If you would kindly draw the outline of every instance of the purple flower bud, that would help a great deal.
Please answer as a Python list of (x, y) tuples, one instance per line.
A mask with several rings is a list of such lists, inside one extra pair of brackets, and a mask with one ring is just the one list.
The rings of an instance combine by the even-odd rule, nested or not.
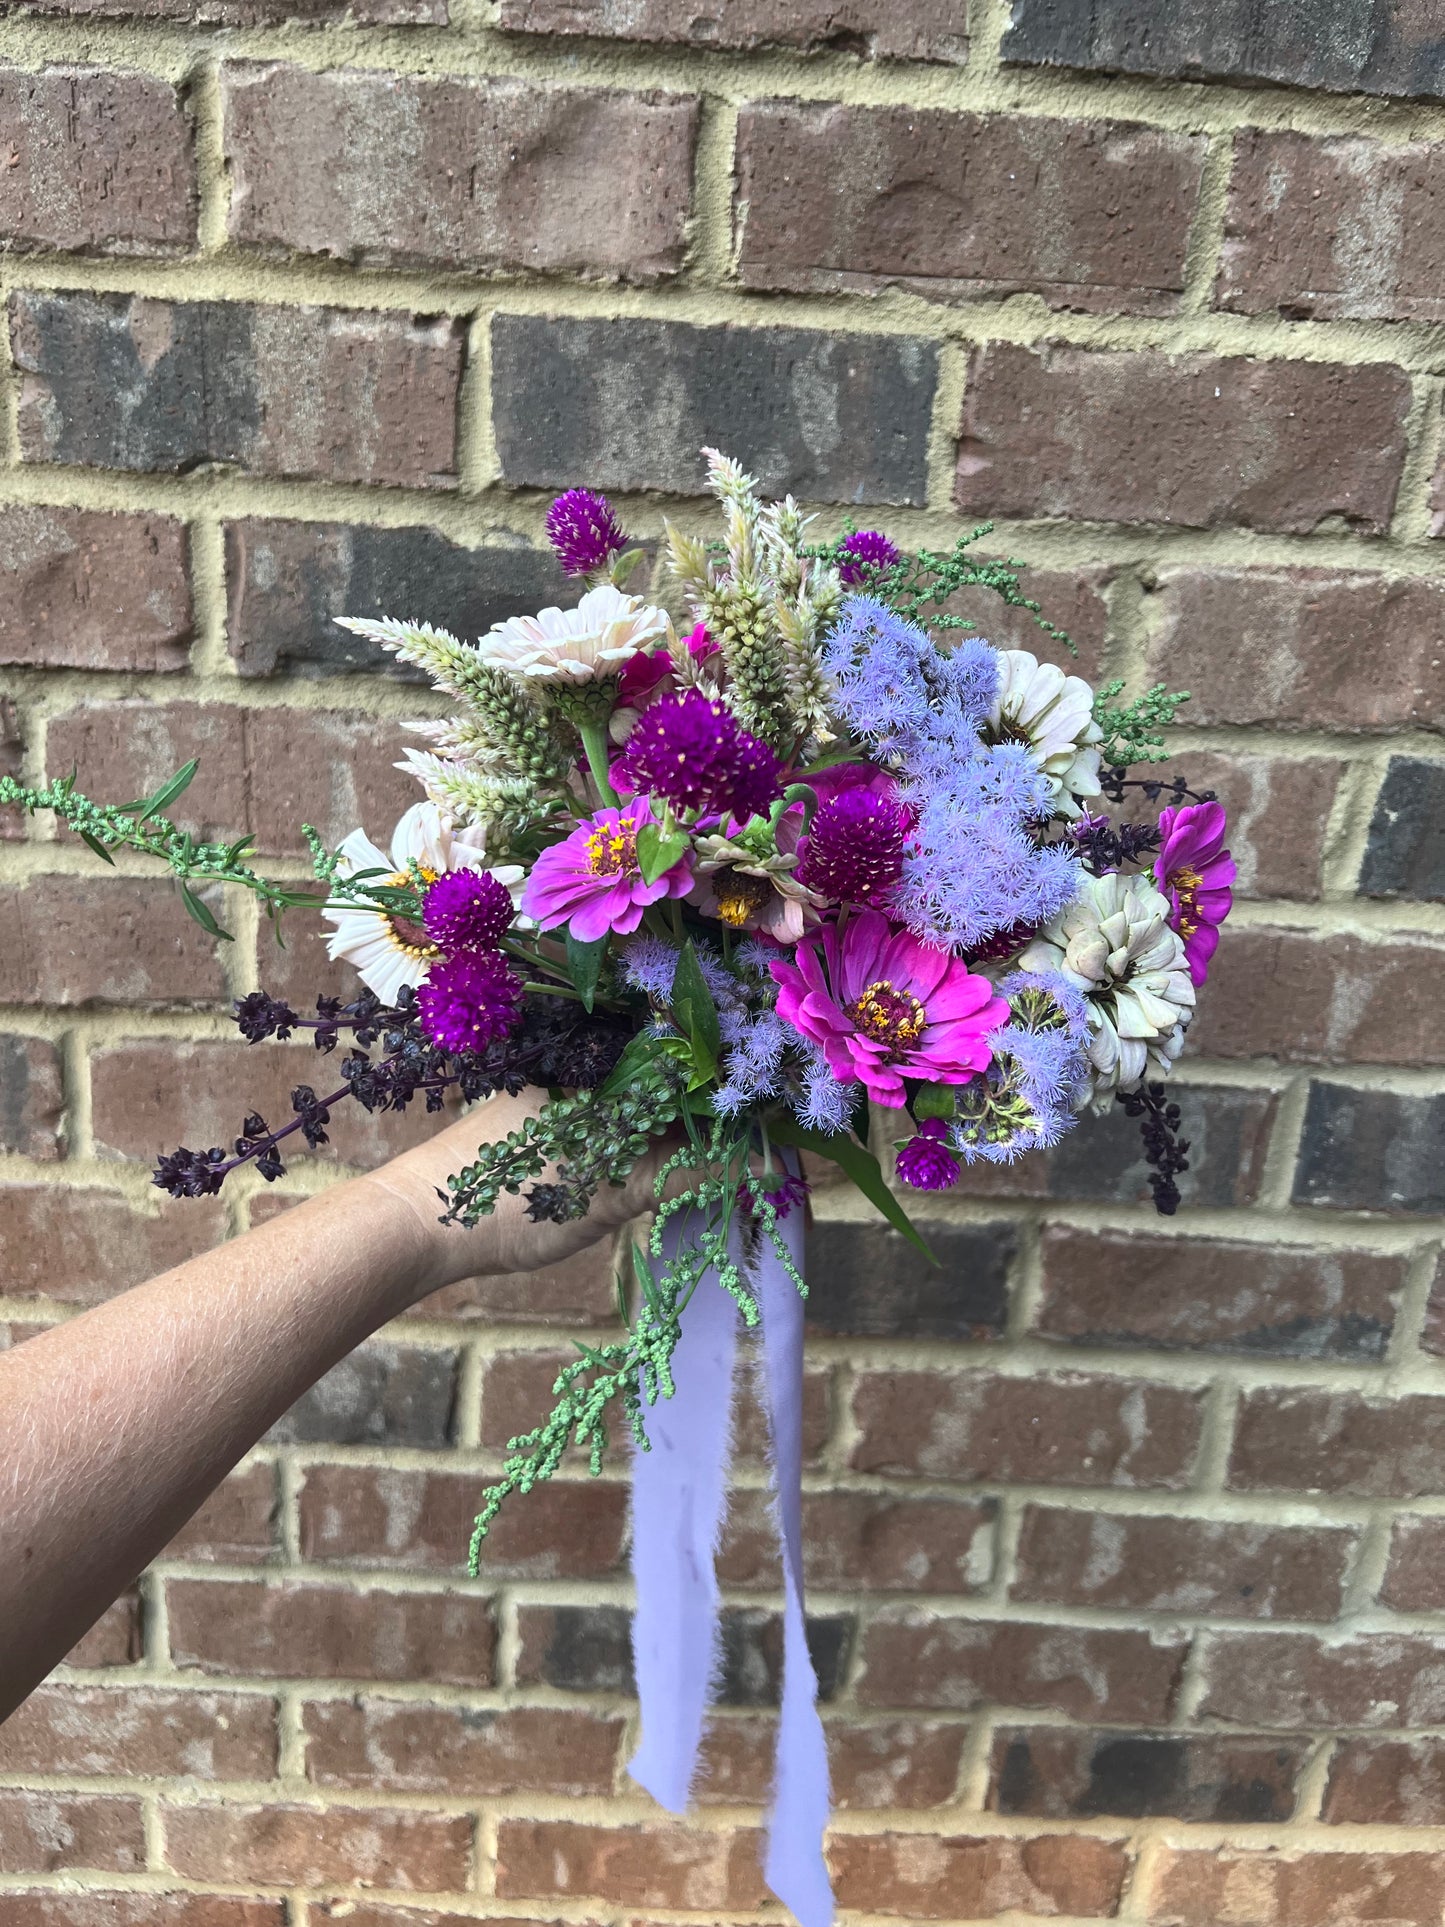
[(557, 497), (549, 508), (546, 519), (546, 532), (565, 572), (572, 576), (584, 576), (604, 566), (611, 557), (625, 547), (626, 538), (606, 497), (596, 492), (573, 488)]
[(946, 1126), (941, 1119), (928, 1119), (921, 1124), (917, 1133), (899, 1150), (896, 1166), (898, 1177), (913, 1189), (932, 1192), (948, 1189), (957, 1183), (961, 1169), (959, 1161), (948, 1148), (946, 1142)]
[(839, 573), (841, 582), (847, 587), (863, 587), (868, 583), (870, 569), (887, 570), (901, 561), (901, 552), (888, 536), (879, 531), (861, 530), (849, 535), (840, 545)]
[(907, 812), (892, 796), (864, 786), (845, 788), (818, 807), (803, 845), (796, 874), (799, 881), (831, 902), (867, 905), (884, 905), (901, 881), (908, 822)]

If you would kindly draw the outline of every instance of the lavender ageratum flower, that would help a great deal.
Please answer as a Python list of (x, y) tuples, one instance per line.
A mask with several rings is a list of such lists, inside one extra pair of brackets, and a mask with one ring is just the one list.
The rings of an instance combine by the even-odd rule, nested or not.
[(860, 1087), (840, 1082), (821, 1047), (808, 1040), (803, 1059), (802, 1092), (793, 1100), (792, 1107), (800, 1122), (806, 1126), (832, 1134), (846, 1130), (856, 1107)]
[(515, 1028), (521, 1016), (522, 983), (499, 952), (464, 951), (437, 964), (417, 993), (423, 1031), (434, 1043), (454, 1053), (483, 1051)]
[(924, 630), (865, 595), (846, 599), (843, 614), (824, 647), (823, 666), (836, 685), (835, 703), (840, 715), (857, 733), (870, 738), (882, 754), (906, 758), (925, 741), (949, 742), (960, 755), (973, 743), (996, 695), (999, 673), (997, 655), (988, 643), (973, 637), (962, 639), (951, 651), (940, 650)]
[(625, 548), (626, 538), (606, 497), (599, 493), (574, 487), (553, 500), (546, 517), (546, 533), (566, 573), (572, 576), (584, 576), (605, 566), (612, 556)]
[(731, 815), (743, 822), (763, 811), (780, 792), (782, 769), (771, 749), (743, 729), (722, 703), (692, 688), (657, 699), (641, 713), (627, 741), (623, 765), (629, 780), (640, 790), (671, 802), (676, 808)]
[(900, 1148), (896, 1162), (897, 1176), (912, 1189), (931, 1192), (952, 1188), (958, 1181), (961, 1171), (959, 1160), (948, 1147), (946, 1125), (940, 1119), (927, 1119), (920, 1125), (917, 1133)]
[(901, 559), (901, 552), (887, 535), (879, 531), (861, 530), (851, 534), (839, 544), (838, 572), (840, 581), (847, 587), (861, 587), (868, 581), (870, 569), (881, 571), (893, 568)]
[(862, 785), (841, 790), (818, 808), (800, 848), (796, 880), (830, 902), (885, 907), (902, 879), (905, 843), (909, 824), (909, 812), (891, 795)]
[(460, 870), (440, 876), (429, 888), (423, 901), (423, 924), (428, 937), (445, 952), (495, 949), (513, 922), (514, 906), (510, 892), (501, 881), (486, 871)]
[(624, 979), (629, 988), (639, 991), (654, 1001), (666, 1004), (671, 995), (679, 954), (677, 946), (653, 935), (641, 934), (630, 940), (620, 951)]

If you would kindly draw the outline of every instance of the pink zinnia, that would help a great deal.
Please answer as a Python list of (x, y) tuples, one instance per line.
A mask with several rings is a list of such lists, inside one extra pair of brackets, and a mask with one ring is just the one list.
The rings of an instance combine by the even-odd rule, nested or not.
[(683, 897), (692, 885), (691, 867), (685, 857), (650, 884), (643, 879), (636, 848), (639, 831), (656, 820), (647, 798), (639, 795), (619, 809), (604, 808), (580, 822), (573, 834), (540, 854), (524, 889), (523, 908), (544, 930), (566, 924), (580, 942), (591, 942), (607, 933), (630, 934), (638, 929), (645, 907), (665, 897)]
[(1224, 844), (1227, 818), (1222, 804), (1211, 801), (1163, 809), (1159, 821), (1163, 842), (1153, 871), (1159, 888), (1169, 898), (1172, 908), (1171, 923), (1182, 938), (1191, 978), (1196, 987), (1204, 984), (1217, 945), (1219, 929), (1232, 908), (1232, 886), (1237, 876), (1236, 866)]
[(854, 913), (840, 940), (836, 926), (797, 946), (791, 959), (774, 961), (769, 968), (779, 988), (777, 1011), (784, 1020), (821, 1047), (833, 1073), (842, 1082), (861, 1081), (872, 1099), (896, 1109), (905, 1103), (904, 1078), (961, 1085), (990, 1064), (989, 1033), (1008, 1021), (1009, 1005), (948, 951), (925, 944), (874, 909)]

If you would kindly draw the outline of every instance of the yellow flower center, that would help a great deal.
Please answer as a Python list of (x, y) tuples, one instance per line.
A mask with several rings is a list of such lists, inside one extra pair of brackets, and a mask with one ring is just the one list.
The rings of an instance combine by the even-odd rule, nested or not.
[(1186, 866), (1169, 873), (1168, 882), (1178, 898), (1178, 927), (1180, 935), (1187, 940), (1199, 929), (1202, 919), (1198, 903), (1198, 893), (1203, 884), (1202, 876), (1195, 869)]
[(765, 880), (732, 870), (719, 877), (713, 886), (717, 905), (716, 913), (720, 921), (732, 928), (741, 928), (755, 919), (769, 894), (769, 886)]
[(595, 877), (619, 877), (640, 874), (636, 853), (636, 830), (628, 824), (619, 823), (615, 828), (598, 827), (589, 833), (586, 845), (588, 870)]
[(868, 985), (847, 1011), (859, 1031), (871, 1040), (885, 1046), (895, 1056), (915, 1047), (928, 1023), (924, 1007), (915, 996), (899, 990), (889, 980), (878, 980)]
[[(434, 944), (421, 924), (409, 918), (393, 913), (385, 913), (385, 919), (389, 940), (407, 956), (420, 961), (428, 961), (440, 955), (439, 947)], [(412, 875), (403, 871), (393, 873), (385, 879), (388, 884), (399, 887), (410, 886), (413, 881)], [(436, 881), (439, 873), (425, 866), (419, 866), (417, 873), (423, 885), (428, 887)]]

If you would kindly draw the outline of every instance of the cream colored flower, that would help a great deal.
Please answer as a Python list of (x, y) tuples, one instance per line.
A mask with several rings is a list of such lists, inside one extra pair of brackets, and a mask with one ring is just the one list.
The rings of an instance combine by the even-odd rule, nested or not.
[(763, 931), (777, 942), (794, 945), (803, 937), (808, 921), (815, 921), (826, 900), (795, 880), (791, 873), (799, 862), (796, 850), (760, 851), (716, 833), (695, 839), (695, 873), (699, 885), (689, 896), (705, 914), (736, 930)]
[(1180, 1052), (1196, 998), (1181, 938), (1169, 925), (1170, 903), (1145, 874), (1084, 876), (1074, 899), (1024, 950), (1016, 962), (1023, 970), (1059, 971), (1087, 997), (1092, 1031), (1089, 1050), (1094, 1109), (1106, 1110), (1117, 1090), (1135, 1087), (1148, 1071), (1166, 1076)]
[[(438, 952), (419, 923), (372, 907), (348, 904), (326, 909), (322, 914), (337, 927), (328, 940), (328, 956), (353, 963), (364, 984), (386, 1003), (394, 1003), (400, 990), (422, 984)], [(415, 862), (424, 882), (458, 869), (487, 869), (485, 849), (460, 837), (432, 801), (415, 803), (401, 816), (392, 837), (388, 856), (358, 828), (337, 847), (341, 862), (338, 874), (344, 879), (363, 871), (384, 873), (367, 877), (367, 882), (405, 884), (410, 880), (410, 866)], [(520, 865), (491, 867), (491, 874), (511, 891), (515, 904), (525, 878)]]
[(496, 625), (477, 643), (478, 654), (488, 663), (520, 677), (570, 684), (586, 683), (615, 672), (633, 654), (668, 634), (671, 624), (665, 611), (606, 584), (587, 591), (573, 610), (549, 607), (535, 616), (515, 617)]
[(1100, 743), (1104, 738), (1092, 715), (1094, 692), (1087, 682), (1022, 650), (999, 650), (999, 688), (985, 727), (989, 741), (1021, 743), (1047, 778), (1057, 814), (1074, 820), (1083, 813), (1083, 800), (1099, 795)]

